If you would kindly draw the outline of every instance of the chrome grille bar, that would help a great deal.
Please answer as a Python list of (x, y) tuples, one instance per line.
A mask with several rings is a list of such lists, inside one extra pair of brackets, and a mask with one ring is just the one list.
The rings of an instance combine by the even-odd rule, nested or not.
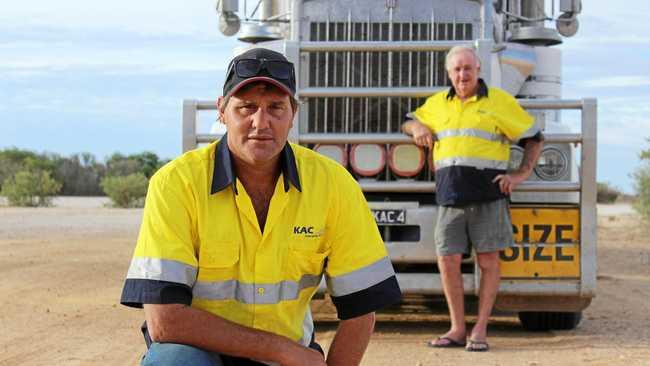
[[(353, 144), (364, 143), (395, 144), (412, 143), (412, 138), (404, 134), (392, 133), (378, 133), (366, 134), (354, 133), (350, 134), (334, 133), (325, 134), (315, 133), (309, 134), (301, 134), (298, 142), (306, 144)], [(578, 143), (582, 142), (582, 138), (580, 134), (549, 134), (545, 139), (545, 143)]]
[(408, 97), (412, 98), (427, 97), (435, 93), (446, 89), (446, 87), (365, 87), (308, 87), (298, 91), (299, 98), (305, 98), (326, 97), (330, 98), (339, 97)]
[(327, 42), (311, 41), (305, 41), (300, 43), (300, 51), (305, 52), (403, 52), (447, 51), (455, 46), (462, 46), (473, 47), (475, 42), (469, 41), (406, 41), (402, 42), (380, 41), (331, 41)]

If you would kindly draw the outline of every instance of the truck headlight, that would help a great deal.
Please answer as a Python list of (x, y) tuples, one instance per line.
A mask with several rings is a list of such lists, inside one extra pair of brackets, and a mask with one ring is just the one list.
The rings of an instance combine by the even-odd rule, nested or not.
[(350, 159), (350, 163), (354, 171), (361, 176), (368, 177), (376, 175), (384, 169), (386, 162), (386, 151), (384, 146), (377, 144), (359, 144), (351, 146)]
[(389, 152), (388, 163), (390, 168), (397, 176), (404, 177), (412, 177), (418, 174), (423, 168), (425, 161), (425, 155), (423, 150), (415, 145), (411, 144), (399, 144), (397, 145), (392, 145)]
[(568, 159), (566, 154), (556, 147), (549, 146), (544, 148), (538, 160), (537, 165), (534, 170), (539, 177), (545, 180), (558, 180), (564, 176), (568, 169)]
[(314, 147), (314, 151), (315, 151), (336, 161), (343, 166), (347, 168), (348, 160), (348, 156), (345, 145), (342, 145), (319, 144)]

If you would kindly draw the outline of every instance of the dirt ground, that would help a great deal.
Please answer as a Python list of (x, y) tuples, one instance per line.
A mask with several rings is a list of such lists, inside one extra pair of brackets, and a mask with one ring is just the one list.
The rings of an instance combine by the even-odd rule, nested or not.
[[(38, 209), (0, 208), (0, 365), (136, 365), (145, 347), (138, 329), (143, 317), (141, 311), (123, 307), (118, 304), (123, 279), (126, 273), (141, 217), (141, 210), (124, 210), (101, 207), (101, 201), (74, 200), (61, 203), (61, 207)], [(379, 323), (362, 365), (526, 365), (650, 365), (650, 225), (644, 224), (629, 209), (604, 207), (599, 216), (599, 269), (597, 297), (584, 313), (583, 321), (576, 330), (535, 333), (523, 331), (514, 317), (496, 317), (490, 328), (491, 353), (471, 354), (459, 349), (436, 350), (425, 347), (425, 342), (433, 336), (444, 332), (449, 324), (444, 316), (421, 316), (404, 321)], [(317, 340), (326, 348), (333, 337), (335, 326), (329, 323), (318, 324)]]

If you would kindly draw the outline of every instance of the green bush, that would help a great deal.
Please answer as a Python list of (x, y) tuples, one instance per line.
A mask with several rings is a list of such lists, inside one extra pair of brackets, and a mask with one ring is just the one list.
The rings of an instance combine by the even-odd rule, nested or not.
[(164, 165), (167, 161), (159, 159), (157, 155), (151, 152), (145, 152), (147, 151), (137, 154), (133, 154), (126, 156), (119, 153), (115, 153), (107, 159), (106, 164), (107, 172), (106, 176), (124, 176), (138, 172), (142, 173), (149, 179), (158, 169)]
[(0, 191), (2, 188), (3, 182), (7, 179), (13, 176), (19, 171), (26, 170), (22, 163), (17, 162), (7, 159), (0, 155)]
[(61, 184), (51, 178), (49, 172), (40, 170), (21, 170), (5, 180), (2, 189), (1, 194), (6, 197), (10, 205), (15, 206), (37, 207), (44, 206), (42, 207), (50, 206), (52, 197), (58, 193), (61, 188)]
[(608, 183), (597, 183), (597, 203), (614, 203), (622, 192), (619, 191)]
[(124, 208), (135, 207), (142, 207), (144, 203), (144, 197), (146, 196), (148, 185), (148, 181), (144, 174), (140, 173), (136, 173), (125, 176), (111, 176), (103, 178), (101, 182), (101, 187), (106, 194), (112, 201), (115, 206)]
[(634, 202), (634, 207), (639, 214), (646, 220), (650, 220), (650, 160), (646, 166), (642, 167), (638, 169), (633, 173), (633, 177), (635, 181), (635, 187), (637, 194), (637, 199), (635, 203)]
[(103, 177), (110, 176), (125, 176), (141, 172), (146, 178), (150, 178), (157, 170), (168, 161), (164, 159), (160, 160), (155, 153), (145, 151), (141, 153), (126, 155), (115, 153), (102, 162), (97, 161), (95, 157), (89, 153), (74, 154), (68, 157), (46, 152), (40, 153), (14, 148), (0, 149), (0, 191), (5, 180), (13, 176), (20, 171), (47, 171), (53, 179), (62, 184), (62, 188), (58, 194), (63, 195), (103, 195), (103, 190), (100, 184)]
[(63, 183), (60, 195), (79, 196), (95, 196), (104, 195), (100, 184), (101, 178), (106, 175), (106, 168), (102, 163), (98, 163), (93, 155), (89, 153), (83, 153), (79, 154), (74, 154), (69, 157), (65, 157), (58, 160), (55, 175), (56, 179)]

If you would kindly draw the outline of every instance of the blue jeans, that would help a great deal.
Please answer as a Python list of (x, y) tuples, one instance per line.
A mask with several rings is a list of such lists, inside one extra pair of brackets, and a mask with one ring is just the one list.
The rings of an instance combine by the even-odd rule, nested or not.
[(140, 366), (187, 366), (185, 365), (200, 366), (256, 366), (261, 364), (251, 360), (241, 358), (226, 356), (220, 356), (219, 354), (206, 351), (199, 348), (182, 344), (170, 343), (161, 343), (154, 342), (150, 346), (143, 358)]
[(141, 366), (179, 366), (184, 365), (207, 366), (222, 366), (224, 365), (219, 355), (208, 352), (198, 348), (182, 344), (168, 343), (157, 343), (153, 342), (141, 362)]

